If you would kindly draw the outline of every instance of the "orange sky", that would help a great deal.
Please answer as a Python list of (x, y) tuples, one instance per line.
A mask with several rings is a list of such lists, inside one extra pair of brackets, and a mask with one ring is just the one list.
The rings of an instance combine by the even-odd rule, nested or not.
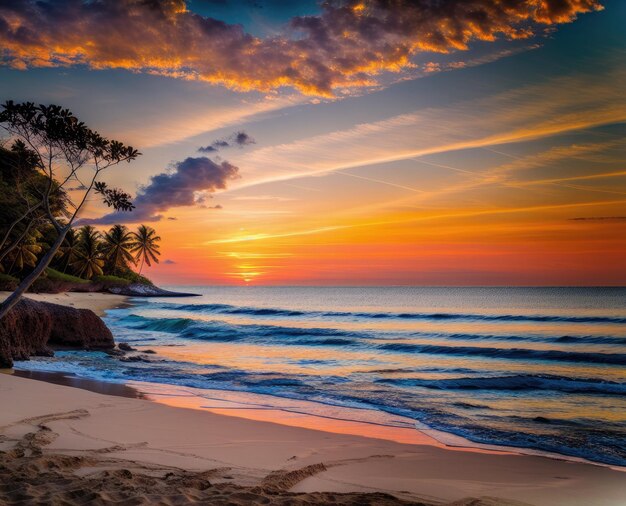
[[(297, 43), (299, 52), (266, 37), (283, 32), (286, 13), (270, 11), (246, 18), (239, 11), (220, 10), (229, 24), (218, 34), (231, 44), (231, 54), (223, 55), (216, 41), (193, 27), (211, 25), (209, 8), (195, 13), (184, 9), (182, 0), (163, 18), (151, 11), (131, 19), (137, 45), (130, 45), (122, 32), (113, 41), (86, 12), (75, 31), (60, 32), (53, 20), (41, 17), (41, 41), (11, 39), (9, 67), (0, 67), (0, 93), (15, 99), (62, 103), (100, 132), (139, 148), (143, 155), (129, 166), (112, 168), (105, 181), (138, 195), (137, 202), (146, 203), (156, 187), (154, 176), (173, 182), (182, 160), (210, 158), (212, 165), (233, 164), (239, 177), (224, 181), (225, 189), (205, 183), (185, 190), (187, 201), (167, 202), (169, 192), (153, 193), (163, 199), (127, 218), (130, 227), (147, 219), (162, 238), (162, 262), (144, 272), (162, 284), (522, 285), (626, 285), (626, 116), (623, 17), (626, 3), (614, 1), (563, 2), (563, 11), (548, 12), (544, 2), (532, 11), (500, 12), (497, 2), (481, 1), (494, 14), (483, 31), (466, 19), (463, 2), (453, 2), (460, 25), (471, 24), (460, 40), (438, 12), (429, 22), (443, 31), (439, 46), (428, 40), (420, 21), (406, 33), (383, 33), (399, 45), (393, 55), (376, 41), (360, 40), (358, 30), (337, 34), (332, 9), (321, 13), (315, 2), (302, 2), (302, 13), (318, 15), (343, 59), (331, 58), (316, 44)], [(384, 14), (391, 28), (400, 11), (377, 12), (376, 2), (348, 2), (354, 9), (345, 15), (361, 27), (365, 17)], [(84, 216), (97, 219), (108, 211), (93, 200)], [(161, 45), (148, 22), (158, 23), (170, 46)], [(254, 142), (236, 146), (233, 135), (244, 130)], [(16, 9), (10, 16), (12, 25), (31, 22)], [(230, 144), (215, 151), (197, 151), (221, 140)], [(197, 45), (182, 44), (184, 27)], [(88, 50), (81, 49), (86, 30), (92, 33)], [(240, 38), (240, 28), (254, 34), (254, 38)], [(207, 46), (206, 61), (199, 57), (198, 48)], [(59, 41), (52, 55), (47, 38)]]

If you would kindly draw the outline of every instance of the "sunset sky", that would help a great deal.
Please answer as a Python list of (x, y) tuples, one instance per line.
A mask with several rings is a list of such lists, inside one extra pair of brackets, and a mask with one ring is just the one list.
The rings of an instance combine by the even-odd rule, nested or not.
[(98, 132), (137, 147), (144, 154), (132, 164), (111, 168), (104, 179), (133, 193), (138, 208), (132, 213), (112, 216), (93, 199), (83, 217), (104, 228), (115, 222), (151, 224), (162, 238), (162, 262), (145, 273), (162, 284), (417, 285), (626, 285), (626, 34), (626, 2), (618, 0), (382, 0), (314, 2), (204, 0), (0, 1), (0, 99), (63, 104)]

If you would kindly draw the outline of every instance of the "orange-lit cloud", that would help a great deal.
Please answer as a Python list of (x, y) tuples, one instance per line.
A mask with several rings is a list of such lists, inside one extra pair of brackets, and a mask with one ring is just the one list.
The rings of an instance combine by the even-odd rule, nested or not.
[(376, 85), (373, 77), (383, 72), (399, 72), (413, 67), (412, 58), (417, 52), (448, 52), (467, 49), (471, 41), (493, 41), (501, 37), (515, 39), (530, 37), (538, 26), (572, 22), (579, 14), (602, 9), (599, 0), (450, 0), (443, 2), (400, 0), (393, 2), (381, 0), (333, 0), (323, 3), (320, 15), (295, 17), (290, 21), (288, 33), (264, 39), (247, 34), (242, 27), (199, 15), (188, 10), (184, 1), (111, 0), (100, 2), (72, 0), (38, 1), (27, 0), (19, 2), (3, 2), (0, 8), (0, 36), (5, 62), (15, 68), (63, 66), (85, 64), (95, 69), (120, 68), (184, 79), (200, 80), (225, 86), (237, 90), (270, 90), (286, 86), (293, 87), (306, 94), (331, 96), (336, 89)]

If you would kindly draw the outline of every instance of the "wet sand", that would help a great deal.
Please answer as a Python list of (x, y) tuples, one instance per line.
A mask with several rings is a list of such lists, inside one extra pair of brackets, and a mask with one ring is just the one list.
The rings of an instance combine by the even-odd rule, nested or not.
[(0, 502), (49, 503), (53, 498), (75, 504), (129, 501), (133, 504), (150, 503), (177, 504), (209, 502), (216, 504), (407, 504), (475, 504), (596, 505), (619, 506), (626, 495), (626, 474), (606, 467), (561, 461), (542, 457), (456, 451), (429, 445), (405, 444), (392, 441), (313, 430), (170, 406), (138, 398), (105, 395), (71, 387), (0, 373), (0, 406), (0, 443)]

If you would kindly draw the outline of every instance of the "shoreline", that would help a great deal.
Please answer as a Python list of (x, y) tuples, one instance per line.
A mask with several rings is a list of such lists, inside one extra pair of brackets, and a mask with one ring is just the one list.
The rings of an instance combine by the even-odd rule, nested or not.
[[(590, 465), (626, 473), (626, 468), (574, 456), (525, 447), (516, 447), (475, 442), (454, 434), (431, 428), (415, 422), (411, 428), (383, 424), (362, 419), (342, 418), (327, 414), (298, 411), (293, 409), (290, 403), (318, 405), (322, 408), (338, 408), (342, 411), (378, 411), (364, 408), (347, 408), (258, 393), (232, 390), (203, 389), (143, 381), (130, 381), (119, 383), (79, 376), (67, 372), (20, 369), (13, 368), (9, 375), (85, 390), (99, 394), (145, 400), (176, 408), (190, 409), (254, 421), (267, 422), (282, 426), (308, 429), (335, 434), (342, 434), (412, 445), (427, 445), (453, 452), (461, 452), (540, 457), (562, 462)], [(398, 420), (404, 417), (392, 416)], [(271, 406), (266, 402), (270, 398)], [(211, 405), (205, 405), (211, 399)]]
[[(403, 500), (435, 505), (470, 497), (507, 498), (477, 504), (519, 504), (514, 501), (537, 505), (594, 505), (619, 506), (626, 492), (626, 484), (622, 473), (603, 467), (556, 460), (545, 457), (460, 451), (419, 444), (407, 444), (352, 435), (324, 432), (167, 405), (143, 399), (100, 394), (84, 390), (6, 374), (0, 374), (0, 403), (14, 408), (0, 413), (0, 450), (10, 450), (10, 441), (29, 432), (36, 421), (45, 420), (45, 426), (57, 436), (41, 450), (45, 456), (63, 455), (89, 457), (91, 464), (80, 468), (80, 476), (92, 477), (103, 469), (120, 469), (157, 474), (173, 467), (180, 472), (206, 472), (217, 469), (229, 469), (213, 473), (211, 484), (233, 483), (241, 487), (259, 487), (269, 475), (281, 471), (301, 476), (280, 493), (309, 494), (323, 492), (335, 494), (375, 492), (391, 494)], [(108, 462), (92, 462), (104, 452)]]
[[(4, 452), (9, 466), (0, 467), (0, 473), (16, 466), (3, 481), (19, 480), (21, 466), (33, 466), (32, 456), (53, 463), (60, 480), (72, 480), (79, 489), (101, 488), (105, 497), (148, 494), (148, 501), (165, 500), (174, 492), (171, 479), (199, 484), (201, 491), (184, 492), (187, 503), (213, 501), (216, 493), (227, 503), (240, 494), (249, 494), (241, 504), (284, 504), (294, 500), (343, 504), (386, 504), (459, 505), (583, 505), (620, 506), (626, 493), (624, 469), (538, 451), (488, 445), (465, 445), (461, 439), (427, 428), (385, 425), (297, 411), (305, 401), (263, 402), (261, 394), (212, 390), (210, 395), (195, 395), (192, 388), (163, 384), (136, 382), (116, 383), (76, 376), (69, 373), (12, 369), (0, 374), (0, 403), (13, 406), (7, 413), (0, 413), (0, 451)], [(106, 310), (129, 305), (128, 297), (102, 293), (63, 293), (59, 294), (27, 294), (27, 298), (91, 309), (104, 316)], [(50, 485), (37, 474), (23, 484), (50, 492)], [(51, 440), (33, 448), (30, 456), (21, 450), (32, 443), (28, 438)], [(60, 464), (70, 457), (81, 461), (66, 469)], [(13, 500), (0, 486), (0, 502)], [(141, 485), (153, 479), (150, 491)], [(66, 487), (54, 491), (59, 494), (70, 493)]]
[[(78, 309), (90, 309), (100, 317), (105, 316), (106, 310), (129, 306), (129, 297), (125, 295), (120, 295), (101, 292), (63, 292), (59, 293), (27, 293), (22, 297), (40, 302), (45, 302), (68, 306)], [(12, 292), (0, 291), (0, 303)]]

